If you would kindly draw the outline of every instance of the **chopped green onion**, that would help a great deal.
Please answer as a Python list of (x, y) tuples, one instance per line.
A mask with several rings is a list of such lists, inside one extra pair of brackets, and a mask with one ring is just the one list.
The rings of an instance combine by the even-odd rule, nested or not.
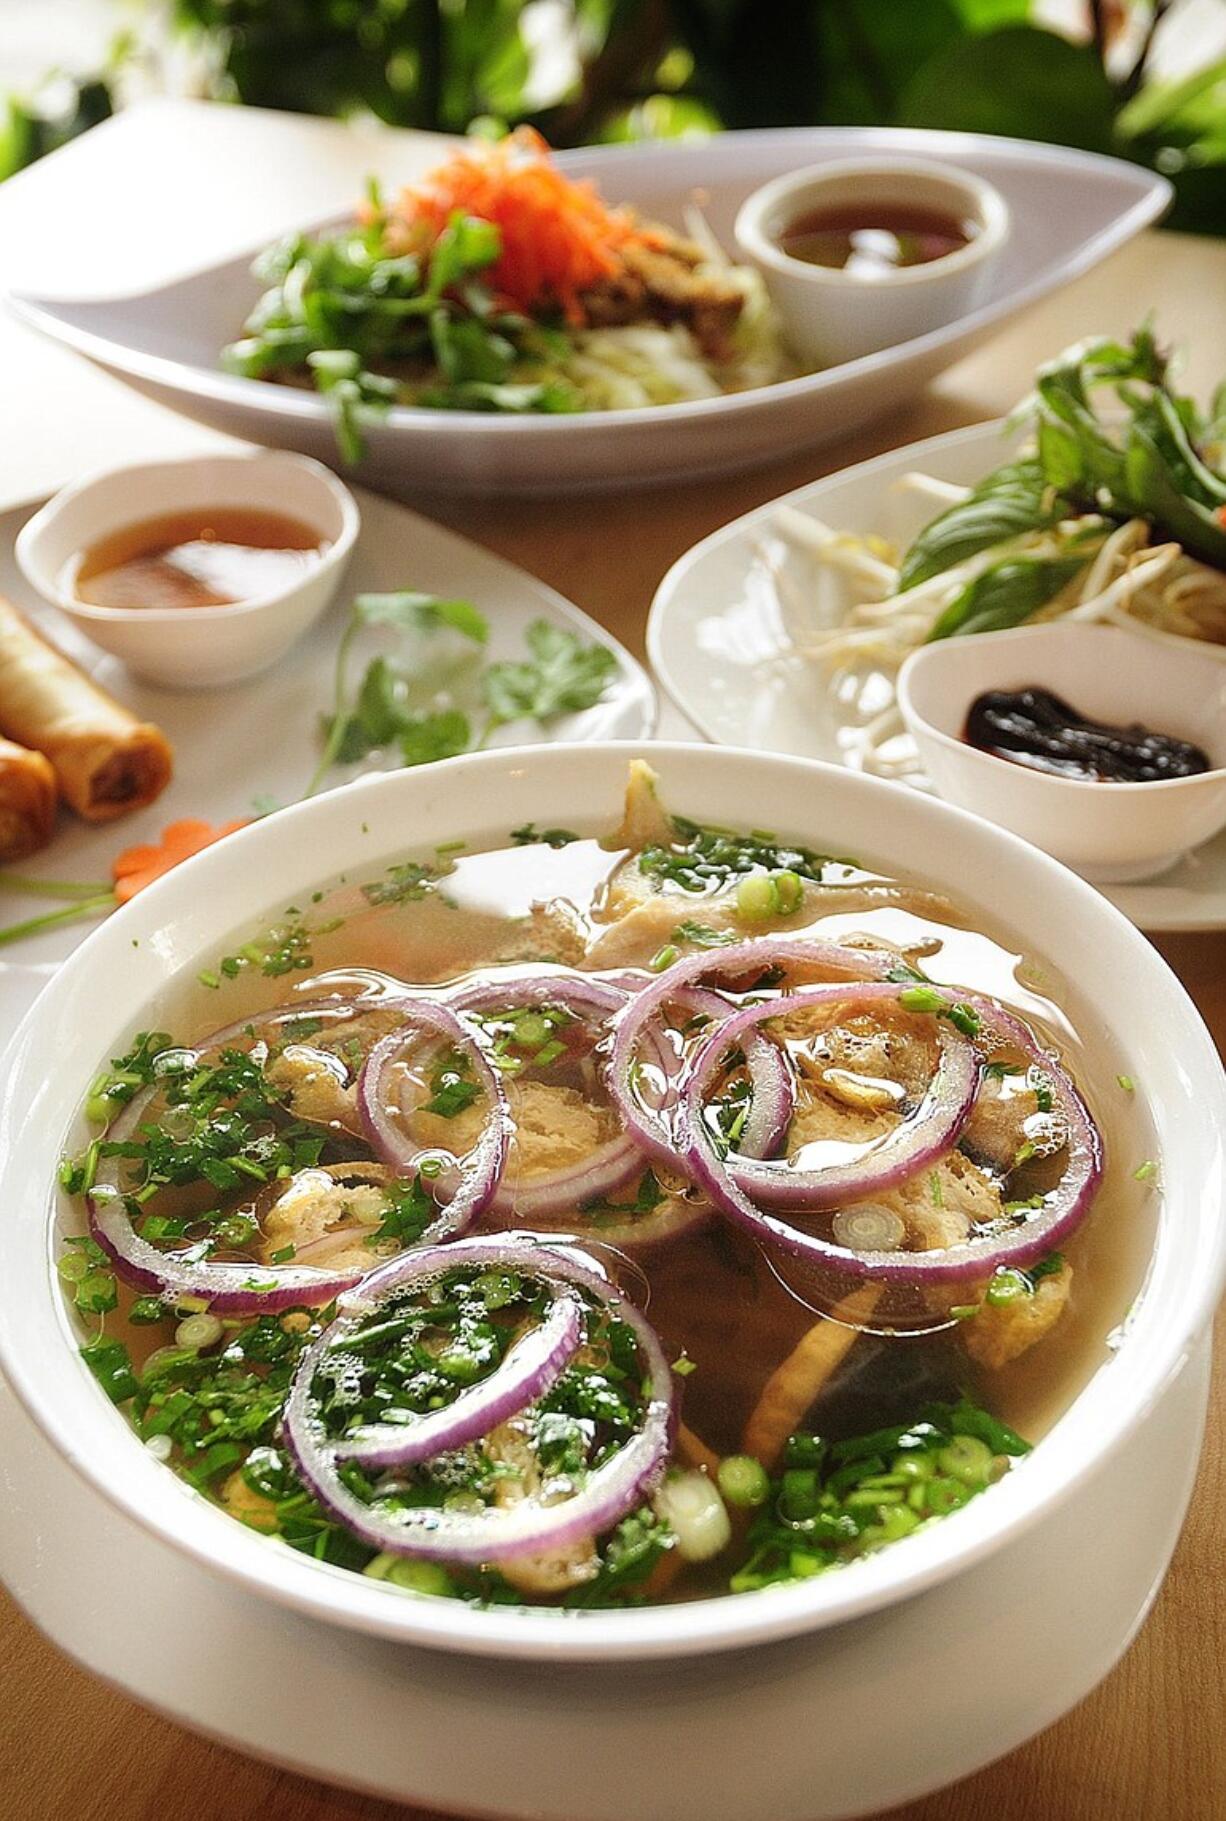
[(769, 874), (761, 873), (750, 873), (739, 881), (736, 892), (736, 906), (739, 916), (749, 922), (766, 921), (777, 913), (777, 902), (774, 884)]
[(759, 1461), (748, 1455), (727, 1456), (720, 1462), (717, 1472), (717, 1484), (727, 1503), (739, 1508), (751, 1508), (762, 1505), (769, 1495), (770, 1487), (769, 1477)]
[(936, 1463), (943, 1473), (967, 1486), (982, 1487), (988, 1483), (993, 1461), (992, 1451), (981, 1439), (957, 1433), (946, 1446), (939, 1450)]

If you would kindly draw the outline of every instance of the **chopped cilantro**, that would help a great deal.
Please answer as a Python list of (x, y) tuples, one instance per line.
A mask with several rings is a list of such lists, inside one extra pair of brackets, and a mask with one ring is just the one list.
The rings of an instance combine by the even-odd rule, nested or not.
[(787, 871), (812, 882), (821, 883), (833, 860), (810, 849), (778, 842), (773, 835), (760, 831), (748, 835), (718, 826), (704, 826), (682, 818), (673, 818), (674, 842), (667, 846), (654, 844), (644, 848), (637, 858), (640, 871), (661, 885), (670, 883), (689, 893), (710, 893), (755, 870)]

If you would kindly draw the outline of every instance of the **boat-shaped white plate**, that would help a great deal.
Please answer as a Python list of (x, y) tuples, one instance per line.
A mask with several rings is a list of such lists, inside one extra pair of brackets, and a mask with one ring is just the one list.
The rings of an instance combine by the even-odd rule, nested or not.
[[(43, 880), (108, 881), (113, 856), (131, 843), (155, 840), (165, 824), (186, 815), (219, 824), (298, 799), (310, 778), (319, 754), (319, 724), (332, 699), (337, 645), (354, 594), (409, 589), (471, 599), (490, 621), (489, 659), (522, 657), (528, 624), (542, 617), (611, 647), (621, 666), (600, 702), (587, 711), (562, 717), (543, 728), (525, 722), (493, 733), (491, 744), (512, 744), (533, 726), (531, 737), (562, 740), (643, 739), (655, 732), (658, 704), (644, 669), (607, 632), (549, 587), (497, 556), (393, 502), (359, 492), (363, 529), (333, 606), (275, 668), (245, 683), (190, 693), (159, 688), (136, 681), (118, 660), (104, 654), (32, 593), (13, 560), (13, 539), (33, 508), (25, 506), (0, 517), (0, 593), (16, 602), (44, 632), (117, 698), (164, 729), (176, 751), (175, 777), (162, 797), (143, 811), (102, 827), (86, 825), (64, 810), (51, 846), (12, 869)], [(89, 930), (89, 923), (70, 923), (0, 947), (0, 1038), (7, 1037), (48, 977)], [(54, 902), (10, 889), (0, 877), (0, 927), (59, 908)], [(358, 640), (349, 666), (354, 687), (367, 657), (380, 647), (373, 632)], [(329, 787), (372, 767), (369, 762), (330, 773)]]
[[(787, 633), (781, 591), (796, 600), (815, 585), (812, 561), (772, 531), (772, 519), (784, 503), (823, 521), (835, 531), (874, 532), (903, 547), (938, 508), (897, 484), (913, 471), (958, 484), (972, 484), (1004, 459), (1007, 445), (1001, 423), (988, 423), (930, 438), (812, 483), (741, 517), (700, 542), (674, 564), (657, 591), (648, 627), (648, 651), (656, 677), (681, 712), (712, 742), (853, 764), (856, 747), (832, 709), (815, 671), (795, 654)], [(1133, 922), (1150, 931), (1226, 928), (1226, 833), (1182, 860), (1174, 870), (1151, 882), (1100, 888)], [(1206, 662), (1221, 662), (1217, 648), (1206, 653)]]
[[(991, 137), (880, 128), (821, 128), (732, 133), (708, 140), (586, 150), (562, 156), (570, 175), (595, 178), (610, 201), (629, 201), (651, 216), (681, 226), (684, 210), (700, 191), (709, 223), (728, 247), (737, 208), (748, 193), (776, 175), (808, 164), (851, 156), (917, 154), (966, 167), (993, 181), (1007, 199), (1014, 219), (1011, 241), (982, 305), (939, 330), (825, 371), (738, 395), (657, 408), (561, 416), (521, 417), (397, 408), (371, 430), (362, 477), (387, 488), (536, 493), (696, 478), (769, 460), (781, 451), (828, 441), (889, 410), (1033, 302), (1086, 271), (1160, 216), (1171, 197), (1167, 181), (1130, 164), (1082, 152)], [(71, 299), (22, 294), (8, 301), (27, 320), (161, 401), (222, 431), (336, 460), (328, 406), (312, 393), (228, 375), (218, 368), (219, 349), (237, 335), (259, 289), (249, 270), (254, 249), (243, 247), (232, 258), (138, 295)]]

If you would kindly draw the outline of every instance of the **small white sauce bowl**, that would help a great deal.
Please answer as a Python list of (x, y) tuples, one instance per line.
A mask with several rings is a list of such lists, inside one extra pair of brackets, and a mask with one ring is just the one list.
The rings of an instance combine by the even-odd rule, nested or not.
[[(1121, 628), (1071, 623), (1053, 623), (1010, 631), (952, 639), (927, 645), (907, 659), (898, 678), (898, 701), (928, 776), (941, 796), (1023, 837), (1095, 882), (1118, 883), (1155, 877), (1226, 826), (1226, 669), (1182, 642), (1182, 649)], [(961, 738), (968, 711), (982, 691), (1028, 687), (1052, 689), (1084, 717), (1116, 724), (1140, 723), (1195, 743), (1207, 752), (1215, 769), (1192, 777), (1140, 783), (1098, 782), (1044, 773), (980, 750)]]
[[(761, 270), (787, 340), (796, 356), (818, 368), (869, 355), (944, 326), (979, 303), (1007, 241), (1011, 226), (1008, 204), (993, 186), (969, 171), (920, 158), (833, 161), (784, 175), (750, 194), (738, 213), (733, 231), (741, 255)], [(800, 260), (783, 251), (779, 238), (801, 216), (820, 208), (884, 204), (932, 210), (976, 225), (977, 233), (962, 247), (938, 259), (869, 277)]]
[[(351, 492), (323, 465), (307, 457), (283, 452), (255, 452), (149, 463), (105, 471), (64, 488), (27, 522), (16, 540), (15, 555), (26, 580), (97, 645), (121, 659), (134, 674), (161, 686), (191, 689), (229, 685), (269, 668), (326, 609), (341, 579), (360, 528), (360, 513)], [(120, 530), (170, 513), (227, 508), (274, 512), (299, 520), (328, 543), (291, 584), (278, 591), (224, 606), (113, 608), (82, 602), (62, 584), (71, 559)]]

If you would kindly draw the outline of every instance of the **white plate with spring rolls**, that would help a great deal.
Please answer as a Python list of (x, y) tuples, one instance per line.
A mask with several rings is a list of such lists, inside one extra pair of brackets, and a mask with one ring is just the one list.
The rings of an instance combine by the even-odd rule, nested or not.
[[(758, 508), (703, 540), (674, 564), (656, 594), (648, 629), (648, 652), (655, 676), (672, 702), (713, 742), (839, 762), (853, 769), (878, 769), (920, 789), (930, 789), (901, 728), (881, 727), (894, 710), (892, 679), (885, 674), (867, 689), (860, 678), (832, 692), (826, 674), (801, 651), (814, 629), (839, 624), (856, 597), (816, 546), (844, 538), (859, 560), (864, 540), (873, 540), (885, 583), (896, 557), (938, 510), (1009, 458), (1012, 445), (1001, 423), (988, 423), (934, 437), (822, 479)], [(1226, 835), (1219, 835), (1154, 882), (1102, 887), (1109, 898), (1135, 923), (1149, 931), (1226, 929)], [(1205, 663), (1221, 663), (1222, 647), (1205, 647)]]
[[(610, 635), (546, 585), (487, 551), (392, 502), (361, 493), (362, 531), (346, 579), (329, 611), (274, 669), (245, 683), (210, 690), (172, 691), (140, 683), (31, 591), (13, 561), (13, 541), (34, 505), (0, 516), (0, 726), (18, 739), (0, 737), (0, 837), (21, 823), (39, 850), (0, 861), (0, 929), (60, 909), (70, 914), (74, 903), (14, 888), (6, 874), (49, 883), (109, 883), (114, 856), (132, 844), (156, 842), (167, 824), (191, 816), (216, 825), (258, 814), (301, 797), (320, 761), (321, 719), (332, 706), (337, 649), (354, 595), (406, 589), (470, 600), (489, 621), (489, 642), (477, 655), (482, 663), (526, 656), (525, 633), (541, 619), (612, 651), (617, 661), (600, 698), (590, 709), (492, 731), (489, 744), (510, 744), (531, 728), (538, 739), (649, 738), (658, 718), (655, 694), (644, 670)], [(58, 965), (94, 926), (72, 918), (0, 947), (0, 1031), (8, 1032)], [(378, 750), (360, 762), (335, 765), (322, 779), (325, 789), (396, 761)], [(368, 658), (386, 645), (374, 628), (359, 635), (349, 665), (351, 699)], [(20, 663), (3, 644), (12, 602), (42, 639), (21, 641)], [(119, 814), (106, 800), (118, 784), (144, 805)], [(40, 703), (56, 724), (50, 741), (36, 727)], [(32, 748), (36, 736), (55, 748), (50, 759)], [(82, 808), (110, 820), (82, 820)]]

